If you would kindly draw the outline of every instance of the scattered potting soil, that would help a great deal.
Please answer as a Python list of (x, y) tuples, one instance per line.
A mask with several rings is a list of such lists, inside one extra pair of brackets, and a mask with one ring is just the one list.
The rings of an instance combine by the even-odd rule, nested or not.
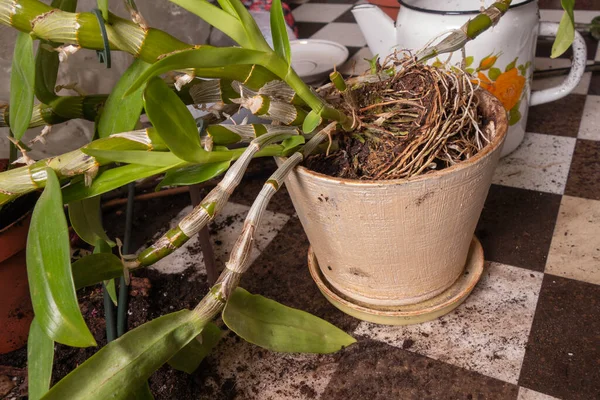
[[(199, 273), (193, 265), (180, 274), (163, 274), (151, 269), (136, 270), (131, 282), (128, 312), (128, 330), (134, 329), (142, 324), (161, 316), (184, 309), (193, 309), (208, 291), (209, 286), (204, 275)], [(188, 400), (205, 399), (226, 400), (236, 398), (236, 382), (234, 378), (224, 379), (219, 376), (211, 360), (207, 358), (193, 375), (178, 371), (166, 365), (158, 369), (149, 380), (150, 388), (156, 400)], [(106, 329), (102, 290), (97, 286), (92, 288), (85, 288), (78, 291), (79, 306), (87, 324), (99, 347), (75, 348), (56, 344), (52, 383), (56, 383), (94, 354), (106, 344)], [(157, 232), (164, 232), (168, 227), (170, 222), (190, 201), (189, 194), (184, 194), (135, 203), (133, 227), (132, 248), (137, 248), (150, 242)], [(0, 355), (0, 390), (6, 388), (6, 393), (0, 394), (0, 398), (15, 399), (26, 398), (28, 385), (27, 380), (27, 348), (25, 347), (10, 353)], [(123, 237), (124, 225), (124, 206), (104, 212), (104, 224), (110, 237)], [(233, 219), (227, 219), (220, 225), (211, 227), (220, 229), (235, 223)], [(206, 196), (210, 187), (201, 190), (201, 195)], [(261, 170), (260, 181), (265, 181)]]
[[(349, 132), (340, 132), (336, 135), (337, 147), (335, 151), (316, 154), (307, 158), (304, 165), (315, 171), (340, 178), (377, 180), (405, 178), (445, 168), (470, 158), (486, 145), (487, 139), (479, 128), (481, 124), (474, 88), (469, 76), (458, 70), (443, 69), (414, 63), (413, 58), (391, 59), (385, 67), (380, 67), (378, 76), (366, 75), (348, 80), (348, 90), (342, 93), (330, 85), (323, 87), (320, 94), (335, 107), (343, 109), (354, 120), (355, 128)], [(391, 77), (385, 73), (394, 64), (397, 73)]]

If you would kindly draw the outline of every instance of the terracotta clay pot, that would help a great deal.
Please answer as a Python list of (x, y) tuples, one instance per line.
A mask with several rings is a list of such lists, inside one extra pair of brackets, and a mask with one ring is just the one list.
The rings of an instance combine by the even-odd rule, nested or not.
[(400, 6), (398, 0), (369, 0), (369, 4), (370, 3), (379, 7), (383, 11), (391, 18), (395, 21), (397, 19)]
[(0, 355), (21, 348), (27, 341), (29, 327), (33, 317), (33, 312), (29, 292), (26, 264), (25, 248), (31, 213), (29, 212), (16, 221), (0, 231), (0, 327)]
[(453, 285), (463, 274), (476, 225), (490, 186), (493, 173), (499, 159), (507, 128), (506, 113), (500, 102), (487, 92), (479, 90), (477, 94), (485, 125), (481, 127), (491, 139), (491, 143), (469, 160), (449, 168), (408, 179), (384, 181), (364, 181), (334, 178), (298, 166), (285, 182), (297, 213), (310, 242), (324, 280), (338, 294), (352, 303), (376, 309), (383, 309), (420, 303), (438, 296)]
[[(30, 298), (26, 265), (26, 257), (25, 250), (32, 208), (38, 195), (34, 193), (23, 197), (8, 205), (4, 206), (0, 215), (0, 354), (4, 354), (21, 348), (27, 341), (29, 327), (33, 318), (33, 311)], [(8, 160), (0, 158), (0, 171), (4, 171), (8, 165)]]

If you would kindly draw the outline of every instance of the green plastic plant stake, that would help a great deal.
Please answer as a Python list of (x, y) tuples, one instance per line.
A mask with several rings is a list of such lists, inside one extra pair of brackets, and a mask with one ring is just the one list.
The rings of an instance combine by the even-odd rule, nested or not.
[(31, 400), (39, 400), (49, 389), (51, 380), (54, 354), (54, 342), (42, 331), (35, 317), (30, 326), (27, 347), (27, 357), (28, 363), (27, 367), (28, 379), (28, 398)]
[(115, 245), (106, 234), (102, 225), (100, 209), (100, 196), (94, 197), (70, 203), (68, 207), (70, 222), (78, 236), (87, 243), (94, 246), (99, 238), (111, 246)]
[(14, 137), (19, 141), (28, 127), (32, 116), (34, 96), (35, 64), (33, 49), (33, 38), (28, 34), (20, 31), (17, 35), (13, 57), (10, 78), (10, 124)]
[(197, 127), (195, 120), (185, 105), (181, 100), (167, 85), (161, 78), (155, 77), (148, 82), (143, 94), (144, 106), (148, 117), (165, 143), (176, 156), (187, 161), (201, 163), (205, 161), (205, 156), (207, 152), (202, 148)]
[(209, 322), (204, 328), (199, 336), (186, 345), (186, 346), (172, 357), (168, 362), (169, 365), (175, 369), (191, 374), (196, 370), (202, 361), (211, 351), (217, 344), (221, 338), (223, 333), (214, 323)]
[(109, 343), (50, 389), (43, 400), (85, 399), (90, 400), (128, 400), (132, 398), (131, 394), (140, 389), (154, 371), (170, 359), (183, 348), (201, 332), (206, 322), (198, 318), (194, 311), (183, 310), (178, 312), (165, 315), (144, 324), (128, 332), (116, 340)]
[(135, 129), (137, 123), (143, 107), (142, 93), (144, 89), (140, 88), (127, 96), (124, 95), (134, 81), (145, 71), (149, 68), (151, 64), (145, 62), (141, 59), (136, 59), (124, 73), (114, 87), (105, 104), (97, 124), (97, 130), (100, 138), (104, 138), (115, 133), (126, 132)]
[(308, 313), (300, 310), (288, 307), (259, 295), (253, 295), (241, 288), (237, 288), (229, 299), (222, 315), (224, 323), (240, 337), (249, 342), (270, 350), (284, 352), (320, 353), (322, 354), (335, 352), (355, 342), (355, 339), (330, 323)]
[(71, 270), (69, 236), (67, 222), (64, 213), (59, 181), (54, 171), (50, 168), (46, 168), (47, 179), (46, 186), (33, 211), (28, 237), (26, 250), (27, 270), (33, 307), (36, 318), (43, 332), (54, 341), (74, 347), (82, 347), (95, 346), (96, 342), (86, 325), (80, 311)]

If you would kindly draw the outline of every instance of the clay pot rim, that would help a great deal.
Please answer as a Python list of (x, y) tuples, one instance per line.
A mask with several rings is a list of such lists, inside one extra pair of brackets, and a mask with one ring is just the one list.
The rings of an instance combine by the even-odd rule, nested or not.
[(22, 214), (19, 218), (8, 225), (4, 228), (0, 230), (0, 241), (2, 236), (2, 235), (7, 232), (15, 225), (21, 222), (26, 219), (32, 214), (33, 210), (31, 209), (26, 212), (27, 213)]
[(473, 157), (468, 160), (447, 168), (414, 177), (388, 180), (362, 180), (334, 177), (313, 171), (301, 165), (296, 166), (296, 171), (301, 174), (311, 176), (318, 181), (351, 186), (372, 187), (377, 187), (406, 184), (428, 180), (440, 179), (447, 175), (452, 174), (463, 169), (470, 168), (474, 166), (484, 159), (488, 157), (502, 145), (506, 136), (508, 128), (508, 123), (505, 110), (500, 101), (490, 93), (482, 89), (476, 89), (476, 95), (480, 96), (482, 101), (481, 105), (490, 108), (491, 114), (499, 114), (501, 117), (496, 120), (495, 135), (491, 142)]

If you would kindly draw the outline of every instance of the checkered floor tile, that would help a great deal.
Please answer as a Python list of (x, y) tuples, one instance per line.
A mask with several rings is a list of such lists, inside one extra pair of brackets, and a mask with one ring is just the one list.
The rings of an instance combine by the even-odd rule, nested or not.
[[(530, 108), (524, 144), (499, 163), (476, 233), (483, 245), (487, 261), (484, 276), (468, 300), (451, 313), (435, 321), (408, 327), (391, 327), (362, 322), (338, 311), (322, 297), (308, 274), (306, 257), (309, 244), (284, 188), (276, 194), (266, 213), (266, 221), (255, 245), (252, 272), (243, 277), (242, 287), (319, 316), (357, 337), (358, 343), (334, 355), (303, 355), (270, 353), (228, 334), (201, 367), (215, 372), (207, 375), (200, 372), (188, 377), (198, 386), (198, 398), (241, 399), (485, 399), (537, 400), (568, 399), (600, 400), (600, 72), (588, 73), (573, 94), (555, 102)], [(313, 37), (337, 41), (349, 47), (351, 58), (339, 69), (346, 74), (363, 71), (371, 54), (349, 11), (354, 0), (297, 1), (292, 7), (301, 38)], [(245, 180), (218, 221), (212, 234), (220, 264), (225, 260), (247, 211), (263, 182), (263, 177)], [(191, 266), (204, 276), (197, 242), (191, 241), (184, 249), (154, 267), (165, 274), (177, 273)], [(536, 68), (569, 66), (568, 54), (556, 60), (549, 59), (549, 42), (542, 41), (537, 53)], [(576, 21), (587, 22), (600, 13), (600, 0), (577, 1)], [(543, 20), (560, 19), (560, 0), (539, 0)], [(600, 59), (597, 43), (588, 38), (589, 62)], [(560, 77), (534, 81), (534, 90), (554, 85)], [(188, 209), (184, 209), (173, 221), (177, 221)], [(144, 228), (153, 233), (155, 225)]]

